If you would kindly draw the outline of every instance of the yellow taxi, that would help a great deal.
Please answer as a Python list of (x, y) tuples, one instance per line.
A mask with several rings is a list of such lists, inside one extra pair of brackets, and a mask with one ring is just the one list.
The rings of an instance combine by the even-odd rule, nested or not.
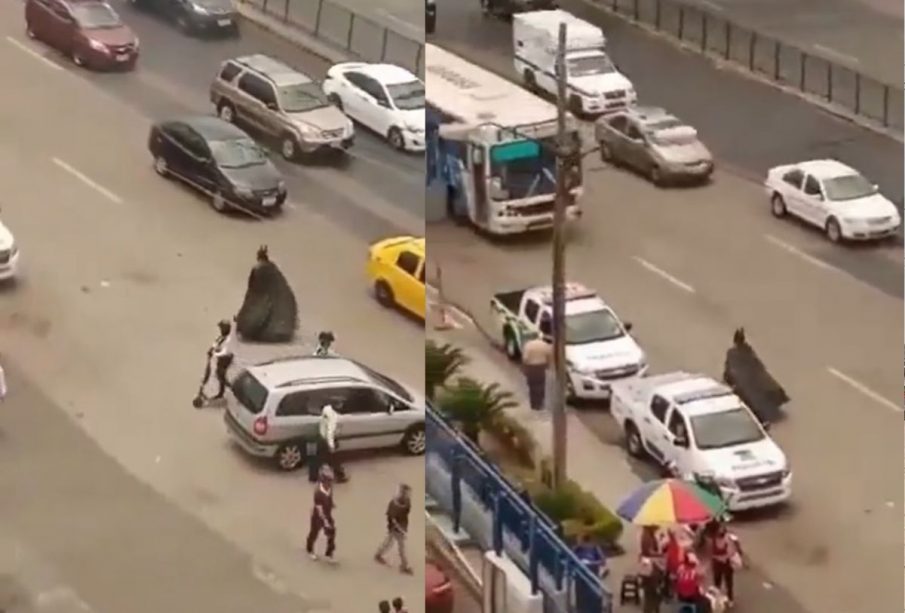
[(370, 247), (367, 272), (375, 297), (380, 304), (387, 307), (400, 307), (424, 320), (426, 309), (425, 286), (425, 239), (408, 236), (400, 236), (379, 241)]

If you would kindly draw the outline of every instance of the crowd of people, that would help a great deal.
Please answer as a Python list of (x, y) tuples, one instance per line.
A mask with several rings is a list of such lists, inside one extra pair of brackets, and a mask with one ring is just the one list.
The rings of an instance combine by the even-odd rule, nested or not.
[(644, 613), (659, 613), (663, 604), (674, 600), (694, 613), (720, 613), (734, 606), (735, 595), (734, 584), (735, 572), (744, 566), (744, 554), (737, 536), (730, 532), (724, 522), (716, 520), (705, 526), (695, 528), (680, 526), (664, 529), (646, 525), (642, 530), (640, 546), (639, 571), (643, 609)]

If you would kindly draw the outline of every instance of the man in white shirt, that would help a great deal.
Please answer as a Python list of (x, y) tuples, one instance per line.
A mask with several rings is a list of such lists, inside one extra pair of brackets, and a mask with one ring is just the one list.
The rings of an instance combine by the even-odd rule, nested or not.
[(335, 477), (338, 482), (345, 482), (347, 479), (344, 469), (339, 462), (336, 455), (337, 448), (336, 441), (336, 437), (339, 419), (339, 416), (331, 404), (325, 404), (322, 409), (319, 422), (318, 439), (318, 457), (320, 466), (329, 465), (333, 470)]
[(234, 359), (234, 319), (232, 323), (224, 319), (218, 323), (220, 334), (214, 342), (210, 350), (210, 352), (215, 362), (215, 373), (218, 384), (218, 392), (212, 399), (222, 399), (228, 386), (227, 377), (227, 372)]

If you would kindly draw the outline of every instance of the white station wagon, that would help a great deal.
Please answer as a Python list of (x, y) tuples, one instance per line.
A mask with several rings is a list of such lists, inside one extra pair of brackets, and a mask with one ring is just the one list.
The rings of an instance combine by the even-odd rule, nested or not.
[(835, 160), (814, 160), (794, 164), (777, 166), (768, 171), (765, 186), (773, 215), (779, 217), (790, 214), (822, 229), (832, 242), (882, 239), (894, 235), (901, 224), (901, 217), (896, 206), (879, 192), (879, 188), (857, 171)]

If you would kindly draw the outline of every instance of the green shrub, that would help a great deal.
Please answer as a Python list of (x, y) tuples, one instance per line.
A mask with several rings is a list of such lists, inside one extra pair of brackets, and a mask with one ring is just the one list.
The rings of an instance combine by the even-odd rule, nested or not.
[(532, 432), (517, 420), (504, 412), (500, 412), (484, 427), (497, 441), (516, 461), (520, 465), (527, 468), (534, 469), (536, 465), (535, 456), (538, 445)]
[(563, 526), (564, 536), (571, 541), (581, 534), (588, 534), (602, 543), (616, 544), (621, 536), (623, 529), (622, 521), (592, 494), (572, 480), (567, 480), (560, 488), (554, 490), (542, 484), (529, 489), (536, 505), (549, 517)]
[(511, 393), (500, 389), (499, 384), (484, 384), (467, 377), (461, 377), (452, 385), (447, 385), (438, 400), (438, 405), (442, 412), (459, 425), (463, 433), (476, 444), (479, 444), (480, 430), (489, 428), (503, 415), (505, 410), (516, 406)]
[(435, 400), (436, 390), (446, 385), (450, 379), (460, 371), (462, 367), (468, 363), (468, 359), (462, 350), (449, 344), (438, 345), (434, 340), (427, 340), (425, 344), (425, 386), (427, 399)]

